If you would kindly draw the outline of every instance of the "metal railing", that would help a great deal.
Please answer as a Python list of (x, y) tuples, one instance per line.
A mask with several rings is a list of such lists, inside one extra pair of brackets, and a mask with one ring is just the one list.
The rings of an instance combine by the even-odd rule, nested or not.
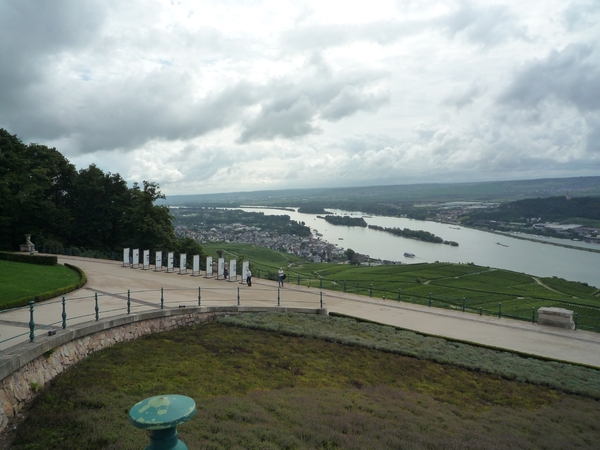
[(194, 288), (181, 288), (138, 290), (129, 290), (115, 293), (97, 292), (87, 296), (67, 297), (38, 303), (30, 302), (27, 306), (0, 311), (0, 321), (3, 325), (4, 339), (0, 339), (0, 347), (7, 348), (22, 342), (34, 342), (36, 337), (42, 329), (50, 335), (65, 329), (71, 324), (100, 320), (120, 315), (172, 308), (182, 308), (196, 306), (278, 306), (323, 308), (323, 292), (307, 291), (300, 299), (288, 290), (284, 296), (281, 289), (253, 287), (251, 296), (244, 297), (245, 290), (233, 286), (223, 287), (200, 287)]
[(401, 288), (394, 290), (371, 283), (359, 283), (321, 278), (304, 278), (298, 275), (293, 279), (294, 284), (317, 288), (321, 290), (327, 290), (397, 301), (481, 315), (509, 318), (534, 323), (538, 323), (538, 308), (543, 307), (556, 307), (574, 310), (573, 318), (576, 329), (595, 332), (600, 332), (600, 307), (579, 304), (570, 300), (529, 298), (529, 303), (535, 302), (536, 306), (515, 305), (515, 295), (502, 294), (507, 301), (495, 302), (483, 301), (479, 299), (470, 299), (466, 297), (437, 297), (430, 293), (425, 295), (412, 292), (402, 292)]

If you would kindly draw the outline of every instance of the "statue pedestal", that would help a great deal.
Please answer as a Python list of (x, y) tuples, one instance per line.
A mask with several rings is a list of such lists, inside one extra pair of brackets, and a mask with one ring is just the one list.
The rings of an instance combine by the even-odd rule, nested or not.
[(35, 245), (31, 242), (30, 237), (31, 237), (30, 233), (25, 235), (26, 239), (26, 243), (20, 245), (20, 251), (23, 252), (27, 252), (31, 254), (35, 254)]
[(27, 252), (31, 254), (35, 253), (35, 248), (34, 244), (21, 244), (20, 247), (20, 251), (23, 252)]

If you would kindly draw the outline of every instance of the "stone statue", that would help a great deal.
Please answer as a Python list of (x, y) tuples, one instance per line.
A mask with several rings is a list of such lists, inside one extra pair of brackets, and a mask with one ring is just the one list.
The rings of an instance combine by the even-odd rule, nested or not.
[(29, 252), (30, 254), (34, 254), (35, 252), (35, 245), (31, 242), (30, 237), (31, 239), (31, 234), (25, 234), (26, 239), (26, 243), (25, 244), (21, 244), (20, 249), (21, 252)]

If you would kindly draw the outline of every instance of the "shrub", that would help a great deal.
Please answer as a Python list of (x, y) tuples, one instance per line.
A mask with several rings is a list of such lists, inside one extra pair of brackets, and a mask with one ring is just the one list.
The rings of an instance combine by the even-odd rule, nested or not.
[(32, 255), (24, 253), (4, 252), (0, 252), (0, 259), (13, 262), (18, 262), (31, 264), (46, 265), (54, 265), (58, 264), (58, 260), (56, 256), (50, 255)]

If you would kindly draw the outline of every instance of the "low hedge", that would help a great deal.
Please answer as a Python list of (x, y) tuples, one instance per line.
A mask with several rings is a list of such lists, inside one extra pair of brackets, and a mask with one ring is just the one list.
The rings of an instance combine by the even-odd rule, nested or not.
[(81, 288), (87, 283), (87, 278), (84, 272), (78, 267), (67, 263), (63, 264), (70, 269), (75, 271), (80, 275), (80, 279), (77, 283), (32, 296), (20, 298), (14, 301), (3, 304), (0, 309), (11, 309), (26, 306), (32, 301), (37, 302), (36, 303), (63, 295)]
[(18, 262), (31, 264), (46, 265), (50, 266), (58, 264), (58, 257), (55, 255), (43, 255), (35, 254), (33, 255), (25, 253), (5, 252), (0, 252), (0, 259), (13, 262)]

